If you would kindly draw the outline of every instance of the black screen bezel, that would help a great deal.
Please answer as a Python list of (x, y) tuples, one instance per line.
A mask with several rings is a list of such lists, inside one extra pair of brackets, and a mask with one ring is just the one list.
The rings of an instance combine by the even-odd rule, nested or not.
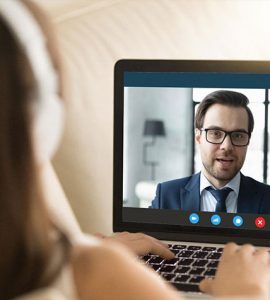
[(123, 231), (138, 232), (144, 232), (161, 239), (179, 240), (203, 242), (216, 243), (224, 243), (228, 241), (234, 241), (238, 243), (244, 243), (248, 242), (257, 245), (263, 245), (270, 246), (269, 231), (265, 231), (238, 229), (230, 229), (202, 227), (171, 225), (152, 224), (137, 222), (139, 223), (123, 221), (123, 190), (123, 125), (124, 103), (124, 72), (211, 72), (236, 73), (270, 74), (270, 61), (250, 61), (228, 60), (159, 60), (123, 59), (116, 62), (114, 70), (114, 126), (113, 181), (113, 232)]

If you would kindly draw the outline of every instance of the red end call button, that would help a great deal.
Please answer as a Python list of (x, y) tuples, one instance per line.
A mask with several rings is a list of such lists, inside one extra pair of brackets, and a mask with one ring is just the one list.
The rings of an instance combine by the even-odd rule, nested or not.
[(255, 219), (255, 223), (256, 227), (260, 228), (264, 228), (266, 223), (264, 218), (262, 217), (258, 217)]

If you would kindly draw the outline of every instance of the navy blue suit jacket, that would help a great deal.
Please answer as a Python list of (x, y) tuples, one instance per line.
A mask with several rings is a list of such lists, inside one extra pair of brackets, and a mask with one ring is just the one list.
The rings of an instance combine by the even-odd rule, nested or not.
[[(200, 172), (191, 176), (180, 179), (173, 180), (158, 184), (156, 192), (156, 196), (149, 208), (171, 209), (191, 211), (200, 211)], [(237, 213), (244, 213), (270, 214), (270, 186), (257, 181), (249, 177), (247, 177), (241, 174), (239, 194), (237, 201)]]

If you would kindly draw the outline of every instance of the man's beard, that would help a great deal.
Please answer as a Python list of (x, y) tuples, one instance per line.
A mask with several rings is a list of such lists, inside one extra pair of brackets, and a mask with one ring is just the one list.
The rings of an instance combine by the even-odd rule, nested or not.
[(217, 170), (216, 169), (214, 166), (210, 166), (204, 163), (203, 164), (203, 165), (208, 174), (215, 178), (217, 180), (221, 181), (228, 182), (235, 177), (236, 174), (240, 171), (241, 167), (240, 168), (236, 168), (236, 167), (232, 169), (233, 170), (227, 172), (223, 171)]

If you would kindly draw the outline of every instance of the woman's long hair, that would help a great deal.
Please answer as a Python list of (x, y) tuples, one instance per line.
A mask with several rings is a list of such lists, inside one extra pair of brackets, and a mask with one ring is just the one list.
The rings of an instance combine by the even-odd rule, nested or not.
[[(0, 17), (0, 250), (0, 299), (5, 300), (50, 284), (57, 276), (68, 257), (69, 253), (68, 241), (62, 233), (54, 227), (49, 219), (47, 210), (41, 192), (33, 150), (32, 131), (32, 119), (30, 106), (35, 88), (35, 81), (28, 61), (13, 35), (2, 19)], [(51, 268), (52, 259), (59, 246), (62, 250), (61, 259)], [(59, 237), (58, 243), (49, 235), (53, 232), (57, 232)]]

